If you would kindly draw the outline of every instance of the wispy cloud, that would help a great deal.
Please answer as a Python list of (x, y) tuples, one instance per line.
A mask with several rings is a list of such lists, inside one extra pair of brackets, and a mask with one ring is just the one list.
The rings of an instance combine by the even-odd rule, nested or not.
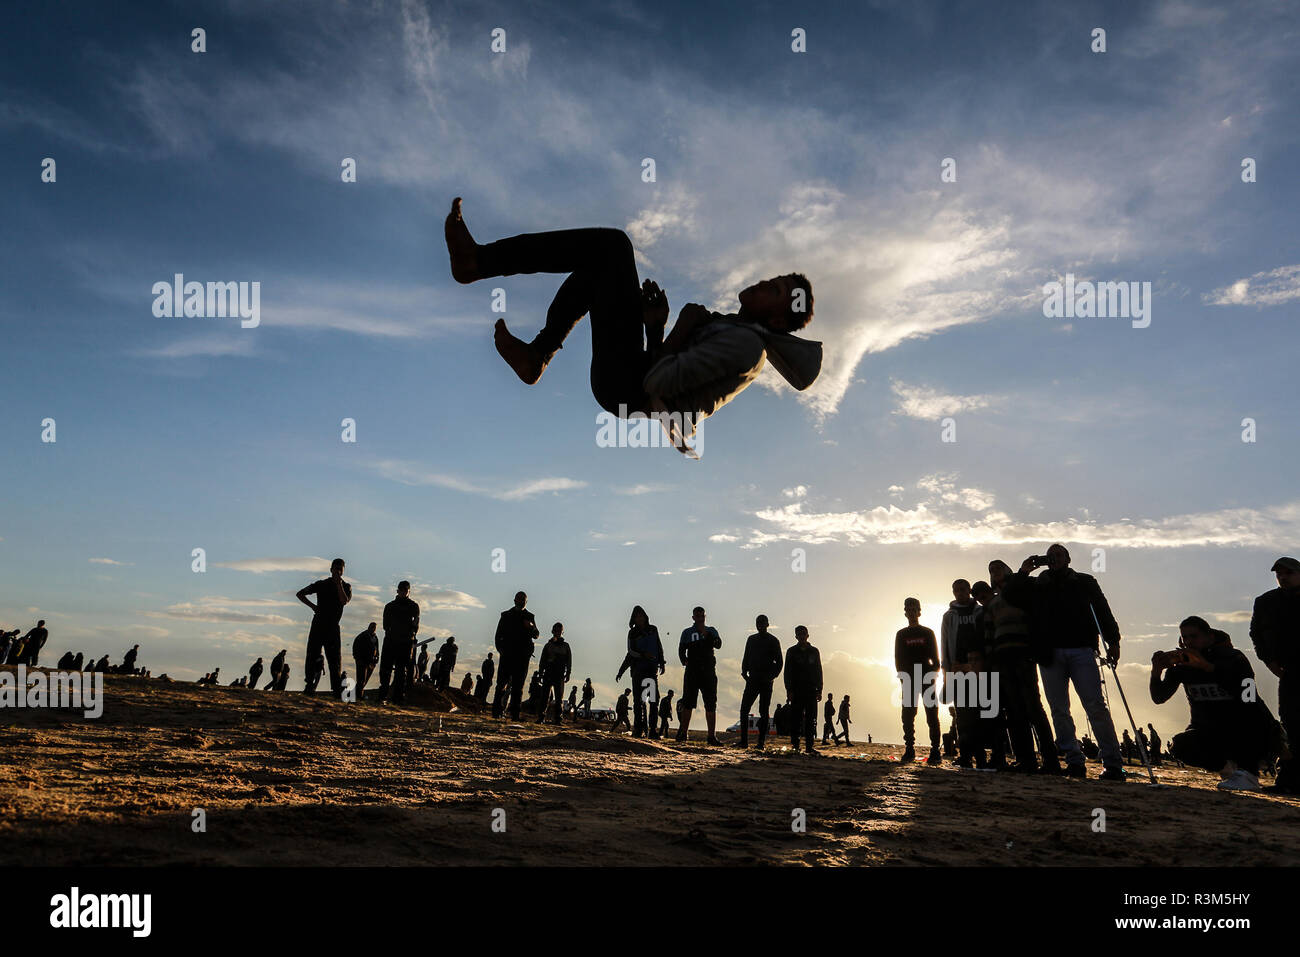
[(383, 477), (406, 485), (439, 487), (474, 495), (484, 496), (503, 501), (520, 501), (539, 495), (585, 488), (588, 482), (564, 477), (542, 477), (515, 484), (487, 483), (429, 470), (419, 464), (395, 460), (380, 460), (370, 467)]
[(116, 566), (129, 566), (135, 563), (124, 562), (104, 557), (99, 557), (97, 558), (90, 558), (88, 562), (95, 564), (100, 564)]
[(896, 399), (894, 413), (922, 420), (933, 420), (965, 412), (988, 408), (1001, 401), (1001, 397), (989, 395), (964, 395), (947, 394), (926, 386), (910, 386), (898, 380), (891, 380), (891, 386)]
[(323, 575), (327, 573), (331, 560), (312, 556), (303, 557), (271, 558), (256, 558), (225, 562), (214, 563), (214, 567), (218, 567), (260, 574), (272, 572), (297, 571), (319, 572)]
[(1300, 263), (1258, 273), (1225, 286), (1216, 289), (1202, 297), (1207, 304), (1221, 306), (1270, 306), (1300, 299)]

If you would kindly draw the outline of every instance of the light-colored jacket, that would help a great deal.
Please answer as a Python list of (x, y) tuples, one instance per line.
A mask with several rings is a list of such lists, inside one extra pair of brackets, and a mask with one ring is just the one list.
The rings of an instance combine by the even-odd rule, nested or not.
[(742, 320), (737, 316), (711, 313), (712, 319), (695, 330), (683, 351), (662, 357), (647, 371), (642, 386), (651, 399), (652, 411), (677, 416), (681, 426), (680, 435), (669, 434), (680, 451), (691, 454), (684, 441), (693, 436), (699, 423), (733, 399), (756, 379), (768, 360), (795, 390), (802, 391), (810, 387), (819, 375), (822, 361), (822, 343), (771, 330), (759, 323)]

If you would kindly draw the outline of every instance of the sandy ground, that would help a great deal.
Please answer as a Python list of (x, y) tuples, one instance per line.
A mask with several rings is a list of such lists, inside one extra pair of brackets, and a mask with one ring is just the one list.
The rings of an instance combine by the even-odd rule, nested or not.
[[(598, 728), (502, 723), (461, 710), (441, 714), (424, 707), (349, 705), (320, 698), (109, 676), (103, 717), (88, 722), (75, 712), (0, 710), (0, 861), (7, 865), (321, 864), (600, 865), (907, 864), (920, 865), (1276, 865), (1300, 861), (1300, 800), (1214, 791), (1217, 776), (1167, 766), (1160, 774), (1169, 787), (1152, 790), (1137, 772), (1125, 784), (1086, 781), (981, 773), (896, 763), (900, 748), (883, 745), (826, 748), (823, 757), (636, 740)], [(192, 831), (193, 808), (206, 811), (206, 833)], [(792, 829), (793, 810), (804, 809), (806, 832)], [(505, 833), (493, 831), (494, 809), (504, 809)], [(1106, 812), (1104, 834), (1091, 827), (1098, 807)]]

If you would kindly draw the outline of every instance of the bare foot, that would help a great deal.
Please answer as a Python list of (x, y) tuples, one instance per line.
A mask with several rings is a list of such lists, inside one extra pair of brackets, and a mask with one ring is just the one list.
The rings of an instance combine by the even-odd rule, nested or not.
[(509, 332), (503, 318), (497, 318), (494, 329), (494, 340), (497, 351), (523, 382), (528, 385), (537, 384), (549, 361), (550, 356), (543, 356), (539, 350), (531, 344), (522, 341)]
[(456, 281), (463, 284), (469, 284), (481, 278), (478, 273), (477, 251), (478, 247), (463, 220), (461, 210), (462, 198), (456, 197), (453, 201), (450, 211), (445, 221), (445, 237), (450, 257), (451, 272)]

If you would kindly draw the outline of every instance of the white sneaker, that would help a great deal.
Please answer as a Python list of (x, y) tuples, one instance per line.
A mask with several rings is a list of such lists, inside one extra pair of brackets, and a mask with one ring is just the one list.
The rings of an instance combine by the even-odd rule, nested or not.
[(1238, 769), (1228, 778), (1222, 781), (1217, 785), (1217, 789), (1227, 790), (1260, 791), (1262, 789), (1257, 776), (1246, 770)]

